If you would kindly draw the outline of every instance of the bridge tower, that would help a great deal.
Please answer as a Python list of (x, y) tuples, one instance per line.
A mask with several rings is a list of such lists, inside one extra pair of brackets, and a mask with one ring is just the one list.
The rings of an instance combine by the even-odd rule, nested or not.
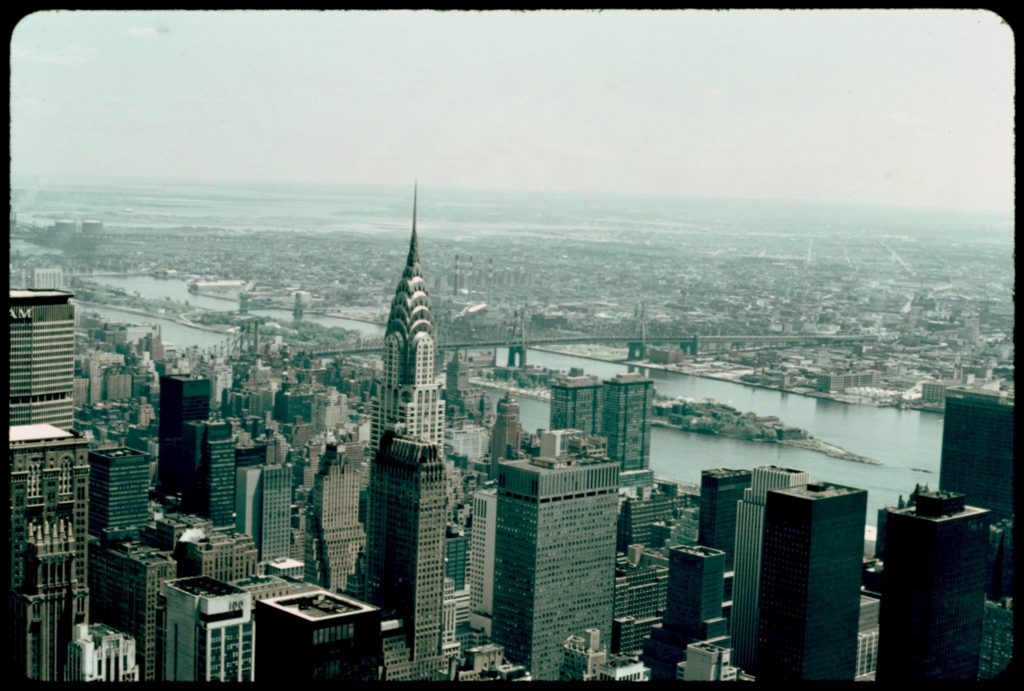
[(631, 336), (636, 340), (628, 341), (628, 360), (643, 360), (646, 355), (646, 351), (648, 336), (648, 324), (645, 310), (645, 306), (642, 302), (635, 310), (634, 315), (630, 323), (632, 330)]
[(528, 316), (525, 306), (516, 309), (508, 325), (509, 340), (508, 367), (527, 368), (527, 334)]

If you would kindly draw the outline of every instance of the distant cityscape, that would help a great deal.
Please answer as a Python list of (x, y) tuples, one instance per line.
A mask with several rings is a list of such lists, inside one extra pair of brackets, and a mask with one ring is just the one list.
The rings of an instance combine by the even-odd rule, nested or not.
[[(613, 211), (620, 200), (553, 207), (483, 203), (474, 212), (425, 192), (382, 192), (364, 210), (288, 228), (211, 217), (201, 226), (147, 198), (107, 207), (81, 190), (40, 197), (14, 188), (10, 221), (11, 660), (16, 675), (39, 681), (255, 681), (259, 680), (620, 681), (979, 680), (1005, 673), (1013, 649), (1014, 267), (1000, 218), (951, 219), (914, 211), (835, 212), (694, 202), (690, 209), (655, 201)], [(257, 217), (276, 217), (271, 194)]]

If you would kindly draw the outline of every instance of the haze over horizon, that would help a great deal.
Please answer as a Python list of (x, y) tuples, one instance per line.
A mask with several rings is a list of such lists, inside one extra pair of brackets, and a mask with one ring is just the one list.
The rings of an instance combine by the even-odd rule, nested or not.
[(468, 13), (406, 12), (61, 12), (29, 14), (13, 31), (11, 51), (11, 179), (18, 181), (119, 178), (144, 182), (313, 183), (327, 185), (400, 185), (415, 178), (426, 188), (640, 194), (1011, 211), (1014, 205), (1014, 48), (1012, 32), (996, 14), (982, 11), (506, 12)]

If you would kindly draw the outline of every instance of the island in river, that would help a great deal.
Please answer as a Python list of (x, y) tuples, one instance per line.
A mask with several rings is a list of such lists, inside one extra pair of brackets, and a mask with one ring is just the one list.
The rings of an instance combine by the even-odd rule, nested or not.
[(725, 436), (755, 442), (784, 444), (819, 452), (838, 459), (874, 465), (882, 465), (879, 461), (847, 452), (843, 449), (814, 438), (801, 428), (784, 425), (776, 416), (758, 416), (752, 412), (743, 413), (732, 407), (712, 399), (691, 399), (687, 398), (669, 399), (658, 397), (654, 404), (654, 418), (652, 424), (694, 433)]

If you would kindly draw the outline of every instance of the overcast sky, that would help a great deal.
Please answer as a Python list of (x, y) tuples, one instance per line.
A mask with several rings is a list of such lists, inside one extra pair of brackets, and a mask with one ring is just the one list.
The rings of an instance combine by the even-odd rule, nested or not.
[(1013, 32), (994, 14), (979, 11), (627, 12), (454, 13), (416, 12), (49, 12), (30, 15), (14, 29), (11, 51), (11, 177), (120, 176), (146, 181), (302, 181), (407, 185), (416, 176), (423, 186), (745, 197), (990, 209), (1013, 209)]

